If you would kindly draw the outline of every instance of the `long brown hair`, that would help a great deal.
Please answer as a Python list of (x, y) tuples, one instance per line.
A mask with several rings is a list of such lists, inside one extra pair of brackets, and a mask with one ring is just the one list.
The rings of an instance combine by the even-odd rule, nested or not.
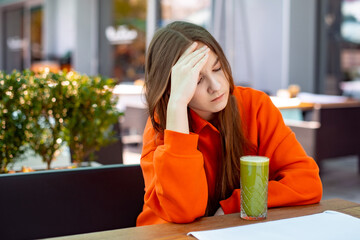
[(195, 41), (201, 42), (209, 47), (217, 56), (227, 79), (229, 81), (230, 91), (228, 103), (224, 109), (217, 114), (217, 127), (220, 133), (222, 146), (222, 157), (219, 162), (215, 191), (215, 197), (208, 200), (206, 215), (212, 215), (219, 206), (219, 201), (227, 198), (231, 195), (233, 190), (240, 187), (240, 157), (251, 148), (249, 143), (243, 133), (241, 120), (237, 105), (236, 99), (232, 94), (234, 90), (234, 83), (231, 72), (230, 66), (219, 44), (207, 30), (197, 25), (185, 22), (178, 21), (170, 24), (156, 32), (150, 44), (147, 55), (145, 70), (145, 81), (146, 97), (150, 117), (153, 127), (158, 133), (162, 133), (166, 127), (166, 112), (170, 93), (171, 79), (171, 70), (184, 51)]

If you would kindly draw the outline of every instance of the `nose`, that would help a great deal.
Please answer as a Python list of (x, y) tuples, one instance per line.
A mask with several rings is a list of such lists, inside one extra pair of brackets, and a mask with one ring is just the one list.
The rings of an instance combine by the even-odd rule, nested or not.
[(219, 81), (215, 78), (209, 78), (209, 82), (208, 91), (209, 93), (213, 93), (220, 90), (221, 89), (221, 85)]

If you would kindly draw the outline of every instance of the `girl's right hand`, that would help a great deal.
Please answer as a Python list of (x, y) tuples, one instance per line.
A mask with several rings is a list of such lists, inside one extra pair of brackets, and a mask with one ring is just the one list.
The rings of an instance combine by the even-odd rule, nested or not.
[(200, 72), (203, 67), (207, 61), (208, 57), (209, 48), (205, 45), (197, 50), (198, 43), (194, 42), (182, 55), (176, 63), (172, 68), (171, 77), (171, 82), (170, 101), (174, 101), (178, 106), (187, 106), (193, 97), (195, 93)]
[(207, 52), (209, 51), (208, 46), (195, 50), (198, 44), (195, 42), (186, 50), (172, 68), (171, 77), (171, 87), (170, 96), (167, 108), (166, 129), (183, 133), (189, 133), (188, 116), (187, 109), (188, 105), (195, 93), (200, 72), (208, 58)]

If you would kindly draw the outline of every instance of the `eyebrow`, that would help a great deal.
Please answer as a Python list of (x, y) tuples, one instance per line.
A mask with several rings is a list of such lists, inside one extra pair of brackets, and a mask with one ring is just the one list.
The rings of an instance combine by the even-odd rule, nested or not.
[(217, 57), (215, 62), (214, 63), (212, 67), (216, 67), (214, 66), (219, 62), (219, 58)]

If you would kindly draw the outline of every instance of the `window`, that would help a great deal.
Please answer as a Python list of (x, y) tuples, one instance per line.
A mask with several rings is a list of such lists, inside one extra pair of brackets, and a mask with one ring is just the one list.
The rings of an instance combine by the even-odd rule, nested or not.
[(136, 80), (144, 78), (145, 51), (146, 45), (146, 20), (147, 0), (113, 0), (112, 5), (112, 16), (111, 25), (107, 26), (105, 30), (106, 37), (111, 46), (113, 68), (111, 74), (115, 78), (120, 82), (132, 82)]
[(43, 10), (42, 6), (38, 6), (30, 9), (30, 43), (31, 59), (31, 63), (42, 60), (43, 57), (42, 54), (43, 49), (42, 44), (42, 34), (43, 14)]
[(342, 11), (343, 20), (341, 26), (341, 34), (343, 38), (347, 41), (355, 43), (360, 44), (360, 1), (358, 0), (354, 0), (356, 1), (344, 1), (342, 2), (342, 6), (341, 13)]
[(180, 1), (174, 0), (162, 0), (160, 5), (161, 9), (161, 20), (160, 26), (164, 26), (171, 22), (178, 20), (187, 21), (204, 27), (208, 29), (210, 25), (211, 13), (211, 0), (200, 0), (196, 1), (190, 0), (184, 0)]

